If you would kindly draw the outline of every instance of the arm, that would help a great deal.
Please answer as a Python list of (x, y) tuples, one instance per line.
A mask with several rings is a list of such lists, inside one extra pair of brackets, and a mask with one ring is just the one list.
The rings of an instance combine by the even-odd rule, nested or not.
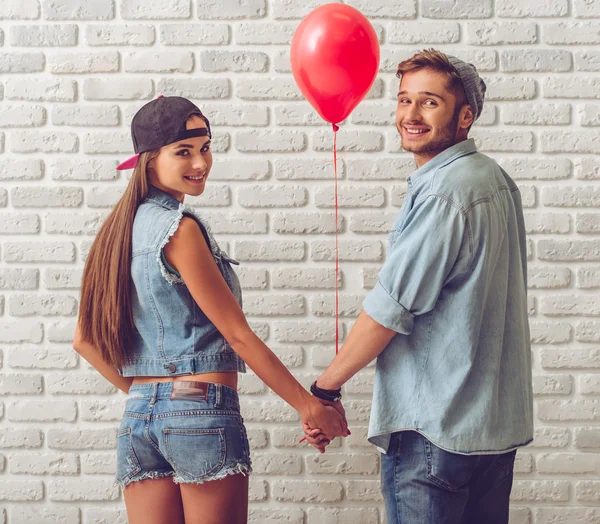
[(276, 393), (301, 414), (303, 421), (307, 421), (314, 428), (319, 428), (330, 437), (346, 435), (341, 418), (333, 408), (326, 409), (303, 388), (276, 356), (256, 335), (250, 328), (243, 312), (224, 279), (218, 267), (197, 223), (193, 219), (184, 217), (175, 233), (163, 250), (170, 265), (178, 271), (197, 304), (225, 338), (236, 352), (257, 375), (264, 382)]
[(87, 342), (81, 339), (80, 334), (79, 323), (77, 323), (73, 343), (73, 348), (101, 374), (105, 378), (116, 387), (127, 394), (132, 382), (132, 377), (124, 377), (120, 375), (115, 367), (104, 361), (99, 350)]
[(317, 381), (318, 386), (325, 389), (338, 389), (353, 376), (381, 353), (392, 339), (396, 332), (379, 324), (362, 311), (353, 326), (339, 353)]

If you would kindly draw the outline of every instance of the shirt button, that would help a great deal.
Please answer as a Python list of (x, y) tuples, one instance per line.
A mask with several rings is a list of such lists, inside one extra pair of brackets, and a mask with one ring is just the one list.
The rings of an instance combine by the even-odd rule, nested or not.
[(174, 364), (170, 364), (168, 367), (168, 370), (172, 373), (174, 373), (176, 370), (176, 366)]

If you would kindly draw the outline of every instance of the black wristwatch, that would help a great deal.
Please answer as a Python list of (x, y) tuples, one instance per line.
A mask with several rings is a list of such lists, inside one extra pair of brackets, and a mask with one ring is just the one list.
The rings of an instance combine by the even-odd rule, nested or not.
[(310, 388), (311, 393), (317, 398), (331, 402), (336, 402), (342, 399), (341, 388), (334, 390), (323, 389), (318, 387), (315, 380)]

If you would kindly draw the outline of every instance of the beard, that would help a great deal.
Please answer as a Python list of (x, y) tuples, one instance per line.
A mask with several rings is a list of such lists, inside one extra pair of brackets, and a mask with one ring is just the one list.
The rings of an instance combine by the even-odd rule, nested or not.
[[(456, 137), (458, 129), (458, 124), (461, 106), (454, 110), (454, 112), (449, 122), (444, 126), (437, 129), (437, 136), (421, 144), (413, 144), (409, 143), (405, 144), (403, 139), (401, 145), (404, 150), (415, 154), (432, 154), (436, 155), (455, 144), (458, 141)], [(402, 134), (399, 128), (399, 130), (402, 138)]]

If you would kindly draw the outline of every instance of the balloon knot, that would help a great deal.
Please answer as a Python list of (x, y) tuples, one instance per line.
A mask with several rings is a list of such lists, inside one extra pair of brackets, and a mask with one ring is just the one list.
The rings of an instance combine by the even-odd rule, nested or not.
[(336, 132), (339, 130), (339, 126), (335, 125), (337, 124), (332, 124), (333, 131)]

